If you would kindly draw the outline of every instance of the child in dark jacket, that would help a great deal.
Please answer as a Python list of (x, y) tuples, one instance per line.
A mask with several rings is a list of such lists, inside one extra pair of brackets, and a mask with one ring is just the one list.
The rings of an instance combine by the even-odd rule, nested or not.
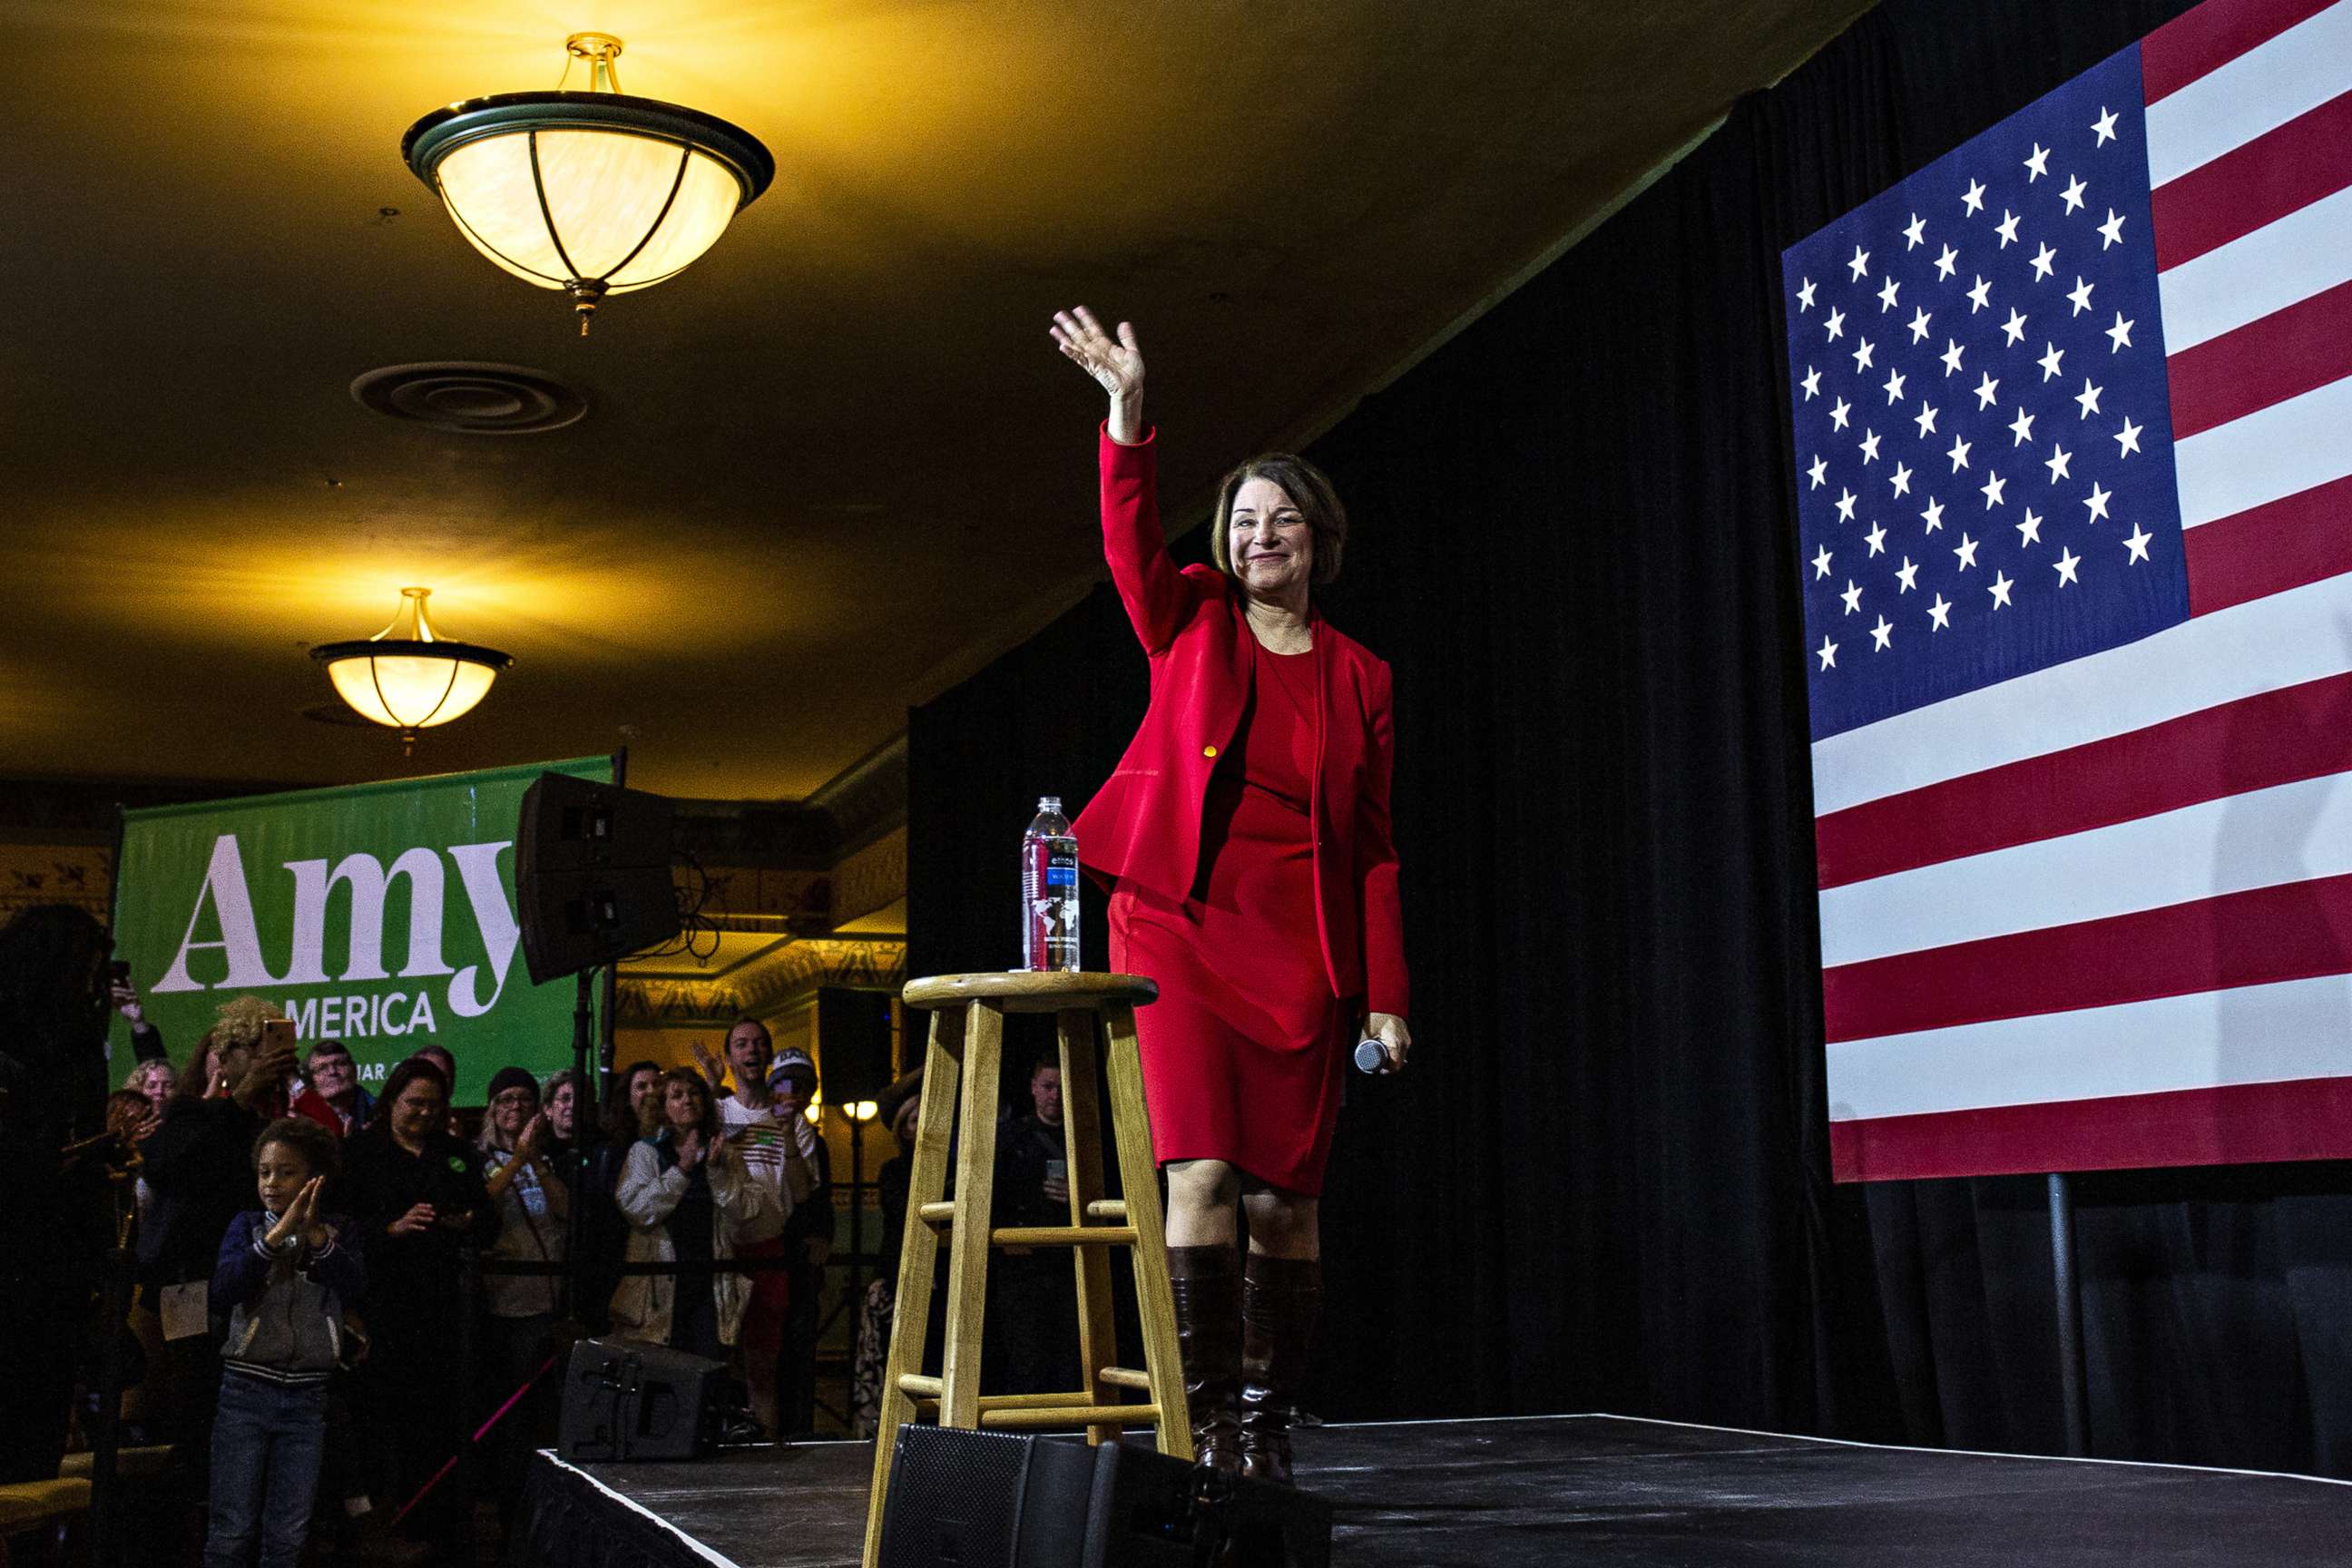
[(315, 1121), (290, 1118), (268, 1123), (253, 1150), (261, 1208), (239, 1213), (223, 1237), (211, 1288), (212, 1305), (230, 1311), (212, 1461), (210, 1524), (205, 1552), (205, 1568), (247, 1568), (257, 1539), (260, 1568), (296, 1568), (304, 1549), (324, 1443), (326, 1384), (339, 1359), (343, 1307), (360, 1295), (363, 1276), (357, 1247), (341, 1244), (351, 1227), (320, 1216), (319, 1193), (336, 1169), (336, 1139)]

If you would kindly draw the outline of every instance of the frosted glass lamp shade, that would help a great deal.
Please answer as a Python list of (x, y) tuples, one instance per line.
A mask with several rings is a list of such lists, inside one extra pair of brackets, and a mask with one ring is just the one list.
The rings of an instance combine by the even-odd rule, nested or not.
[(413, 737), (417, 730), (445, 724), (473, 710), (486, 696), (499, 673), (512, 664), (512, 657), (493, 649), (436, 637), (424, 604), (431, 590), (413, 586), (403, 590), (404, 607), (392, 624), (371, 638), (322, 645), (312, 649), (311, 656), (326, 665), (331, 684), (344, 701), (362, 717)]
[(435, 189), (467, 240), (501, 268), (532, 284), (570, 294), (583, 317), (604, 294), (626, 292), (663, 281), (701, 257), (724, 233), (736, 211), (756, 198), (772, 179), (773, 161), (757, 140), (725, 121), (671, 104), (617, 93), (549, 91), (497, 95), (447, 107), (416, 122), (404, 142), (404, 156), (418, 177)]

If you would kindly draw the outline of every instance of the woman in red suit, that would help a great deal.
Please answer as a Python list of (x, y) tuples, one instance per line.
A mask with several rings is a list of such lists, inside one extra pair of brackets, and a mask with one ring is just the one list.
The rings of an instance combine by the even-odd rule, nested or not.
[[(1054, 340), (1111, 395), (1099, 448), (1105, 554), (1151, 670), (1150, 710), (1118, 769), (1075, 825), (1084, 863), (1110, 883), (1111, 966), (1158, 980), (1160, 998), (1138, 1017), (1155, 1154), (1168, 1173), (1170, 1261), (1197, 1455), (1202, 1463), (1279, 1482), (1291, 1477), (1287, 1422), (1319, 1307), (1318, 1202), (1341, 1085), (1359, 1019), (1401, 1068), (1410, 1049), (1396, 858), (1390, 834), (1391, 680), (1389, 667), (1318, 616), (1309, 591), (1339, 574), (1346, 517), (1326, 478), (1297, 457), (1270, 453), (1237, 467), (1222, 484), (1210, 538), (1214, 565), (1177, 569), (1168, 555), (1156, 507), (1153, 437), (1142, 423), (1143, 358), (1130, 324), (1109, 335), (1085, 308), (1055, 315)], [(1236, 1205), (1248, 1215), (1248, 1261), (1236, 1258)]]

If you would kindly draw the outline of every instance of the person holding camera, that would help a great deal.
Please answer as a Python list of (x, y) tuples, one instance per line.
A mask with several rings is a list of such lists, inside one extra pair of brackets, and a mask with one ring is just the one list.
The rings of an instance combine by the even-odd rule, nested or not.
[[(1265, 453), (1230, 470), (1219, 487), (1208, 540), (1213, 564), (1178, 568), (1169, 556), (1157, 507), (1155, 436), (1142, 422), (1145, 359), (1131, 324), (1108, 331), (1084, 307), (1055, 316), (1054, 342), (1110, 395), (1098, 447), (1103, 545), (1113, 581), (1150, 666), (1150, 706), (1118, 768), (1075, 824), (1084, 864), (1113, 888), (1108, 908), (1112, 967), (1157, 980), (1160, 994), (1137, 1018), (1153, 1145), (1168, 1174), (1170, 1263), (1197, 1449), (1203, 1463), (1281, 1483), (1290, 1479), (1289, 1415), (1319, 1310), (1318, 1195), (1358, 1020), (1398, 1069), (1411, 1050), (1397, 856), (1391, 837), (1391, 680), (1389, 667), (1318, 613), (1312, 589), (1338, 577), (1348, 517), (1326, 476), (1293, 454)], [(1249, 1258), (1235, 1268), (1236, 1204), (1248, 1212)]]

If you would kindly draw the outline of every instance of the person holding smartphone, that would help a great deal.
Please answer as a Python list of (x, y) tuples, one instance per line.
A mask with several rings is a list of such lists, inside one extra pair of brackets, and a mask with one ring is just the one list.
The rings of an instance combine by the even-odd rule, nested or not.
[[(998, 1357), (997, 1384), (1005, 1393), (1046, 1393), (1084, 1386), (1079, 1363), (1075, 1282), (1066, 1249), (1010, 1250), (991, 1268), (990, 1279), (997, 1296), (990, 1310), (991, 1332), (985, 1347)], [(1027, 1079), (1028, 1111), (1012, 1117), (999, 1128), (995, 1187), (995, 1226), (1066, 1226), (1071, 1224), (1060, 1070), (1057, 1058), (1049, 1055), (1035, 1061)]]

